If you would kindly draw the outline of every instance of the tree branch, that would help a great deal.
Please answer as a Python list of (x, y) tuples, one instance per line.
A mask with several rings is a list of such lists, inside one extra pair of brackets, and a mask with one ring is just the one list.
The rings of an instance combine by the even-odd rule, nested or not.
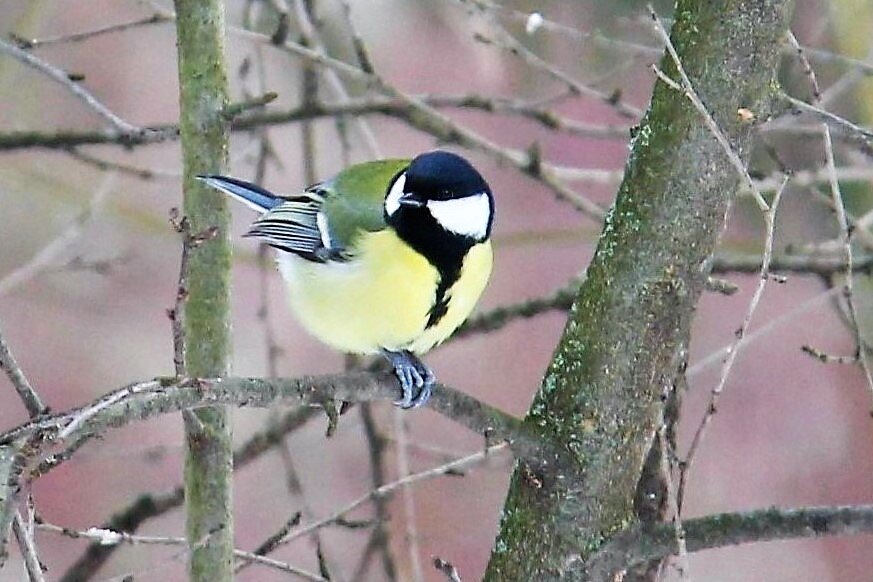
[(39, 395), (32, 387), (30, 383), (15, 359), (9, 347), (1, 330), (0, 331), (0, 369), (6, 374), (25, 406), (30, 416), (35, 417), (46, 411), (46, 407)]
[[(86, 539), (103, 546), (115, 547), (123, 544), (132, 545), (149, 545), (184, 546), (189, 545), (185, 537), (153, 536), (146, 536), (134, 535), (124, 531), (120, 531), (109, 528), (90, 528), (84, 532), (43, 522), (37, 525), (37, 529), (68, 537), (74, 539)], [(302, 579), (317, 582), (328, 582), (327, 579), (287, 563), (257, 555), (253, 553), (235, 549), (234, 554), (235, 558), (271, 568), (294, 575)]]
[[(436, 108), (470, 109), (484, 112), (518, 116), (529, 119), (547, 128), (575, 136), (605, 139), (624, 139), (629, 133), (629, 128), (618, 126), (601, 126), (584, 123), (561, 115), (539, 106), (504, 97), (473, 94), (457, 95), (446, 95), (437, 94), (415, 96), (421, 101)], [(409, 108), (397, 99), (377, 95), (330, 103), (321, 101), (288, 109), (244, 114), (233, 120), (232, 129), (236, 131), (247, 131), (258, 127), (280, 125), (318, 119), (349, 116), (354, 117), (377, 114), (398, 117), (404, 115)], [(178, 126), (174, 124), (150, 126), (151, 132), (137, 135), (119, 134), (113, 131), (89, 131), (61, 130), (52, 132), (31, 130), (6, 132), (0, 133), (0, 151), (9, 151), (36, 147), (60, 149), (84, 145), (117, 144), (133, 147), (157, 143), (178, 138)], [(242, 102), (229, 108), (245, 107)]]
[(174, 17), (162, 12), (157, 12), (150, 16), (121, 23), (106, 26), (86, 31), (61, 36), (41, 38), (23, 38), (16, 35), (12, 39), (23, 49), (30, 49), (59, 44), (77, 43), (108, 34), (122, 32), (133, 28), (144, 27), (173, 21)]
[[(167, 491), (140, 494), (133, 502), (114, 513), (109, 519), (103, 521), (102, 528), (123, 532), (133, 533), (144, 523), (182, 505), (184, 498), (184, 487), (180, 484)], [(285, 436), (302, 426), (315, 415), (317, 409), (302, 407), (287, 412), (280, 419), (262, 431), (255, 434), (234, 452), (233, 464), (236, 471), (242, 469), (275, 446), (284, 442)], [(120, 546), (116, 545), (109, 546), (93, 542), (68, 570), (60, 577), (61, 582), (72, 582), (90, 579)], [(40, 476), (57, 465), (52, 464), (49, 468), (42, 469), (43, 464), (36, 469)]]
[[(31, 475), (30, 471), (50, 456), (80, 445), (112, 428), (189, 408), (200, 408), (219, 404), (242, 407), (267, 407), (277, 403), (305, 406), (318, 406), (337, 399), (348, 401), (396, 400), (399, 389), (395, 375), (388, 373), (353, 373), (290, 379), (239, 378), (207, 379), (158, 378), (133, 384), (110, 393), (85, 406), (65, 412), (46, 415), (0, 434), (0, 516), (6, 519), (6, 529), (0, 529), (0, 551), (5, 542), (11, 517), (15, 513), (17, 493), (22, 472), (28, 468), (28, 476), (38, 477), (42, 472)], [(454, 389), (439, 385), (429, 403), (429, 407), (477, 433), (487, 436), (493, 441), (507, 440), (515, 454), (539, 470), (563, 460), (566, 453), (538, 435), (519, 420)]]
[[(725, 513), (684, 520), (685, 540), (689, 553), (739, 544), (793, 539), (814, 538), (839, 535), (873, 534), (873, 505), (855, 506), (811, 507), (788, 509), (772, 508), (740, 513)], [(590, 580), (615, 580), (619, 572), (650, 560), (675, 554), (678, 550), (672, 524), (659, 524), (646, 527), (637, 526), (617, 536), (598, 551), (587, 564), (586, 575)]]
[(822, 128), (826, 159), (826, 163), (830, 176), (830, 188), (837, 220), (846, 268), (845, 280), (843, 284), (843, 296), (846, 302), (846, 309), (850, 326), (855, 340), (857, 357), (869, 390), (873, 396), (873, 375), (868, 357), (868, 351), (864, 344), (856, 303), (854, 281), (854, 253), (851, 242), (851, 236), (845, 206), (836, 173), (833, 148), (829, 126), (825, 123)]
[(0, 39), (0, 52), (7, 55), (40, 72), (47, 76), (64, 87), (110, 124), (117, 134), (132, 136), (148, 132), (128, 123), (115, 114), (88, 91), (78, 83), (72, 80), (68, 74), (18, 47)]
[[(224, 173), (228, 166), (229, 134), (229, 116), (245, 107), (228, 106), (228, 88), (224, 51), (225, 33), (224, 3), (220, 0), (175, 0), (179, 87), (181, 149), (184, 169), (183, 183), (184, 215), (190, 223), (191, 233), (213, 233), (212, 239), (189, 252), (184, 248), (182, 271), (176, 305), (185, 307), (174, 350), (177, 370), (198, 377), (227, 375), (230, 369), (232, 340), (230, 330), (230, 271), (231, 265), (230, 214), (226, 197), (197, 181), (197, 174)], [(185, 469), (186, 536), (189, 544), (188, 574), (192, 582), (230, 582), (233, 577), (232, 429), (229, 411), (224, 406), (206, 406), (194, 411), (183, 411), (186, 442)], [(184, 246), (193, 247), (189, 232), (184, 232)]]
[(506, 442), (485, 447), (485, 449), (420, 472), (405, 474), (396, 480), (376, 488), (366, 493), (327, 516), (302, 525), (293, 530), (287, 531), (285, 535), (278, 538), (270, 537), (275, 540), (271, 547), (271, 551), (296, 539), (314, 532), (322, 528), (339, 522), (344, 516), (367, 502), (372, 500), (383, 499), (396, 490), (425, 480), (451, 473), (484, 461), (507, 447)]

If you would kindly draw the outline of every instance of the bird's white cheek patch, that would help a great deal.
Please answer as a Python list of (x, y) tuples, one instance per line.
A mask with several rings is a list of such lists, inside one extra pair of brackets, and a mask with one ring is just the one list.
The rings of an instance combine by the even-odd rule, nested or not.
[(480, 240), (486, 236), (491, 211), (487, 193), (483, 192), (475, 195), (462, 198), (446, 200), (428, 200), (427, 206), (431, 214), (442, 227), (451, 232)]
[(404, 173), (397, 178), (392, 186), (390, 191), (386, 197), (384, 204), (386, 213), (389, 216), (393, 215), (400, 207), (399, 199), (404, 193), (406, 178), (406, 174)]

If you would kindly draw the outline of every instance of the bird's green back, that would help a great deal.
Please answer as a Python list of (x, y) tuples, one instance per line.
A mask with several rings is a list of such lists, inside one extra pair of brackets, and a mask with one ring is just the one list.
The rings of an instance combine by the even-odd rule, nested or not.
[(322, 184), (321, 188), (327, 191), (323, 207), (330, 225), (331, 238), (343, 248), (353, 247), (356, 233), (362, 231), (375, 232), (385, 228), (383, 205), (388, 186), (393, 177), (409, 165), (410, 159), (389, 159), (362, 163), (351, 166), (342, 171), (330, 180)]

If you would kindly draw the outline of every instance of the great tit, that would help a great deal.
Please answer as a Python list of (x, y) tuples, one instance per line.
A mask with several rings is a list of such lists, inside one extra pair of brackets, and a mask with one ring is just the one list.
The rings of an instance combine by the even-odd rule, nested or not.
[(494, 216), (494, 197), (486, 181), (470, 163), (456, 154), (435, 150), (410, 160), (390, 159), (352, 165), (330, 180), (312, 186), (298, 196), (279, 196), (256, 185), (238, 179), (214, 175), (198, 177), (207, 184), (246, 204), (261, 214), (244, 236), (256, 238), (277, 249), (277, 265), (288, 286), (292, 310), (306, 329), (323, 342), (344, 352), (360, 354), (382, 353), (391, 364), (402, 388), (402, 399), (395, 403), (404, 408), (419, 407), (429, 399), (436, 376), (418, 357), (449, 337), (472, 311), (489, 278), (492, 266), (491, 232)]

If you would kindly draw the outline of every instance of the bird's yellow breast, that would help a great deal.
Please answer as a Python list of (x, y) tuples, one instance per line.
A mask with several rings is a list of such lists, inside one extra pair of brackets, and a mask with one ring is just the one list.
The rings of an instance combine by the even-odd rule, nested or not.
[(466, 255), (459, 278), (447, 291), (447, 311), (433, 326), (427, 327), (428, 316), (434, 304), (440, 275), (436, 268), (423, 256), (404, 243), (390, 228), (362, 236), (352, 260), (342, 263), (335, 262), (315, 263), (287, 253), (279, 255), (279, 267), (288, 285), (292, 310), (305, 328), (324, 343), (349, 353), (375, 353), (381, 349), (410, 351), (424, 353), (447, 338), (468, 317), (489, 279), (492, 263), (491, 244), (486, 241), (471, 248)]

